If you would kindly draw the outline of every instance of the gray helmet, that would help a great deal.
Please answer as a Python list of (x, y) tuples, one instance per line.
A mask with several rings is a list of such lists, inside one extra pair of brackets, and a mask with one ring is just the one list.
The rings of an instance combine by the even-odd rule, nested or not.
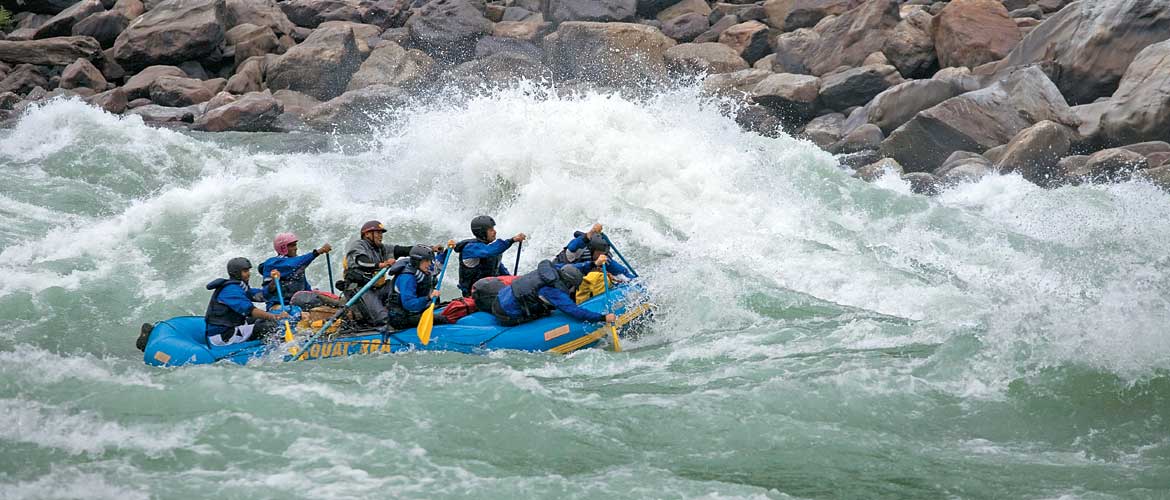
[(583, 277), (579, 269), (571, 265), (566, 265), (558, 270), (560, 286), (564, 291), (569, 292), (576, 289), (581, 284)]
[(410, 250), (409, 255), (410, 263), (416, 267), (424, 260), (430, 260), (434, 258), (434, 252), (430, 247), (416, 243)]
[(487, 240), (487, 231), (496, 225), (494, 219), (489, 216), (483, 215), (473, 218), (470, 224), (472, 233), (478, 240)]
[(607, 240), (602, 235), (598, 234), (591, 237), (588, 242), (588, 246), (591, 252), (595, 256), (601, 254), (609, 254), (610, 246)]
[(230, 259), (227, 264), (227, 270), (229, 278), (235, 280), (241, 280), (242, 278), (241, 274), (245, 270), (251, 269), (252, 265), (248, 259), (241, 257), (235, 257), (237, 258)]

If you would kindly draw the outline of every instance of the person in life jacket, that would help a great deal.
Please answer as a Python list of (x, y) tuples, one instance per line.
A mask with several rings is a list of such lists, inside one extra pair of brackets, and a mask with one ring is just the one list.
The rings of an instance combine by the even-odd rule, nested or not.
[[(359, 238), (348, 245), (343, 263), (343, 280), (337, 285), (347, 296), (351, 296), (367, 283), (382, 269), (392, 266), (398, 258), (408, 256), (412, 246), (383, 244), (382, 240), (386, 229), (382, 223), (372, 219), (362, 225)], [(384, 326), (388, 320), (389, 312), (386, 306), (389, 300), (392, 287), (386, 287), (387, 279), (384, 277), (362, 296), (356, 307), (364, 322), (372, 326)], [(443, 248), (437, 245), (431, 248)]]
[(527, 237), (522, 232), (507, 240), (497, 239), (494, 220), (490, 216), (482, 215), (472, 219), (470, 226), (474, 238), (461, 241), (455, 245), (455, 250), (459, 255), (459, 279), (458, 286), (465, 298), (471, 296), (473, 285), (482, 278), (509, 275), (508, 269), (501, 261), (503, 254), (515, 243), (524, 241)]
[[(600, 265), (597, 256), (605, 255), (608, 259), (611, 250), (609, 244), (601, 234), (603, 227), (599, 224), (594, 224), (588, 232), (575, 231), (573, 238), (554, 259), (554, 263), (557, 268), (572, 264), (576, 267), (585, 275), (595, 271), (600, 271)], [(633, 279), (633, 274), (624, 266), (617, 262), (609, 261), (607, 268), (611, 275), (619, 276), (629, 279)]]
[[(272, 270), (279, 273), (280, 290), (283, 294), (284, 304), (293, 304), (293, 297), (299, 292), (314, 292), (306, 276), (306, 269), (318, 256), (330, 252), (332, 247), (327, 243), (305, 255), (298, 255), (298, 239), (295, 234), (287, 232), (276, 235), (272, 244), (277, 256), (269, 258), (259, 265), (258, 270), (264, 278), (262, 286), (265, 296), (267, 309), (271, 310), (280, 303), (275, 282), (271, 277)], [(336, 307), (342, 305), (338, 300), (322, 296), (320, 302)]]
[[(387, 306), (389, 310), (389, 325), (396, 329), (405, 329), (417, 326), (422, 314), (428, 307), (433, 299), (439, 296), (437, 285), (438, 266), (442, 264), (442, 258), (436, 259), (436, 253), (433, 248), (422, 245), (415, 245), (406, 257), (395, 262), (388, 273), (393, 282)], [(435, 324), (444, 324), (448, 322), (442, 314), (434, 313)], [(456, 243), (452, 240), (448, 244), (453, 247)]]
[(283, 310), (279, 315), (270, 313), (254, 306), (253, 302), (264, 302), (263, 289), (252, 288), (248, 286), (252, 265), (246, 258), (238, 257), (228, 261), (227, 266), (228, 278), (219, 278), (207, 284), (206, 288), (213, 291), (205, 313), (205, 332), (209, 344), (213, 346), (221, 346), (234, 344), (254, 339), (262, 339), (277, 328), (279, 320), (290, 318)]
[(520, 276), (510, 285), (500, 290), (492, 307), (492, 313), (503, 326), (513, 326), (528, 322), (548, 315), (555, 309), (579, 321), (613, 323), (616, 319), (614, 314), (600, 314), (577, 306), (572, 295), (581, 282), (582, 276), (577, 268), (572, 266), (565, 266), (558, 270), (551, 261), (545, 260), (539, 263), (536, 271)]

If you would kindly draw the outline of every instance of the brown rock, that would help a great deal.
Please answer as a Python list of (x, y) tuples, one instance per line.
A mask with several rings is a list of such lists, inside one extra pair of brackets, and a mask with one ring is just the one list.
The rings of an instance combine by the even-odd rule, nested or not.
[(882, 154), (896, 159), (910, 171), (930, 171), (955, 151), (981, 152), (1009, 141), (1021, 130), (1041, 120), (1050, 120), (1062, 123), (1075, 123), (1068, 106), (1051, 81), (1038, 68), (1029, 68), (1020, 71), (984, 89), (960, 95), (919, 113), (911, 120), (890, 134), (881, 147)]
[(432, 0), (420, 8), (406, 23), (410, 31), (411, 43), (416, 47), (441, 60), (460, 62), (471, 59), (477, 39), (492, 32), (492, 24), (484, 15), (483, 10), (470, 0)]
[(405, 105), (408, 99), (407, 95), (400, 89), (383, 85), (374, 85), (345, 93), (335, 98), (320, 104), (304, 115), (305, 123), (309, 126), (322, 131), (361, 132), (369, 130), (371, 121), (378, 119), (373, 113)]
[(239, 99), (237, 96), (225, 91), (217, 94), (204, 105), (204, 113), (231, 103)]
[(212, 132), (231, 131), (257, 132), (274, 130), (277, 118), (283, 113), (283, 105), (270, 94), (263, 92), (254, 92), (245, 95), (233, 102), (227, 103), (206, 112), (194, 122), (193, 129)]
[(101, 57), (101, 46), (96, 40), (90, 37), (58, 37), (39, 40), (21, 41), (0, 41), (0, 60), (10, 64), (28, 64), (48, 66), (65, 66), (80, 58), (94, 60)]
[(580, 79), (587, 82), (609, 85), (639, 84), (649, 81), (660, 81), (666, 77), (665, 51), (676, 44), (657, 29), (641, 24), (619, 23), (567, 22), (560, 25), (556, 32), (545, 37), (545, 61), (558, 76), (567, 79)]
[(241, 95), (262, 90), (265, 73), (265, 58), (261, 56), (250, 58), (238, 66), (236, 72), (227, 82), (224, 89), (226, 92), (237, 95)]
[(452, 70), (448, 75), (448, 79), (471, 93), (476, 93), (491, 89), (512, 85), (521, 80), (535, 81), (537, 82), (551, 80), (551, 71), (538, 60), (522, 53), (508, 52), (500, 52), (484, 58), (464, 63)]
[(280, 43), (270, 27), (250, 24), (241, 24), (229, 30), (225, 36), (229, 42), (235, 47), (235, 64), (239, 65), (251, 57), (260, 56), (274, 52)]
[(893, 29), (899, 23), (898, 4), (892, 0), (870, 0), (838, 16), (822, 20), (814, 30), (819, 33), (803, 62), (813, 75), (823, 75), (843, 66), (858, 66), (869, 54), (881, 50)]
[(141, 0), (117, 0), (114, 5), (110, 10), (114, 12), (119, 12), (127, 19), (132, 20), (145, 13), (145, 7)]
[(227, 79), (223, 78), (212, 78), (201, 82), (202, 86), (213, 96), (223, 91), (226, 87)]
[(636, 10), (636, 0), (548, 0), (548, 11), (550, 20), (557, 23), (571, 21), (610, 22), (633, 21)]
[(189, 106), (210, 100), (214, 94), (199, 80), (189, 78), (173, 76), (160, 76), (150, 85), (150, 98), (153, 102), (162, 106), (175, 107)]
[(750, 64), (763, 57), (771, 51), (768, 40), (768, 26), (758, 21), (748, 21), (729, 27), (719, 35), (719, 42), (732, 48), (745, 60)]
[(902, 180), (908, 183), (913, 193), (928, 196), (935, 196), (941, 193), (944, 184), (942, 180), (931, 174), (923, 172), (913, 172), (901, 175)]
[(61, 12), (77, 1), (75, 0), (6, 0), (2, 6), (11, 11), (26, 11), (27, 13), (46, 14), (56, 14)]
[(352, 29), (354, 34), (358, 50), (364, 55), (368, 55), (371, 50), (368, 41), (372, 39), (379, 39), (382, 32), (381, 28), (375, 25), (345, 21), (327, 21), (319, 25), (317, 29), (341, 29), (348, 27)]
[(111, 10), (91, 15), (73, 25), (72, 30), (72, 36), (88, 36), (94, 38), (104, 48), (111, 48), (117, 37), (129, 25), (129, 20), (120, 12)]
[(107, 86), (107, 82), (101, 72), (86, 59), (78, 59), (63, 70), (59, 84), (61, 88), (71, 89), (81, 87), (85, 87), (101, 91), (105, 90)]
[(81, 0), (58, 14), (39, 27), (34, 34), (34, 39), (40, 39), (70, 35), (75, 24), (89, 16), (105, 10), (100, 0)]
[(860, 5), (863, 0), (767, 0), (764, 5), (769, 25), (779, 30), (787, 31), (814, 26), (825, 17), (839, 15)]
[(178, 67), (157, 65), (145, 68), (140, 72), (129, 79), (123, 87), (123, 88), (130, 100), (148, 97), (151, 85), (159, 78), (164, 76), (185, 77), (186, 73)]
[(812, 142), (822, 149), (826, 148), (840, 140), (843, 135), (842, 131), (846, 116), (840, 113), (831, 113), (816, 117), (803, 127), (800, 136)]
[(1022, 130), (1007, 144), (1007, 148), (997, 162), (996, 169), (1002, 172), (1019, 172), (1025, 179), (1042, 186), (1052, 185), (1060, 180), (1057, 165), (1060, 159), (1068, 154), (1076, 133), (1067, 126), (1050, 121), (1044, 120)]
[(746, 69), (740, 71), (710, 75), (703, 80), (703, 87), (705, 91), (715, 94), (733, 97), (743, 97), (748, 95), (752, 92), (756, 85), (768, 77), (775, 74), (771, 71), (760, 69)]
[(1108, 144), (1125, 144), (1144, 141), (1170, 141), (1170, 97), (1170, 54), (1170, 41), (1165, 41), (1147, 47), (1140, 52), (1130, 65), (1110, 103), (1104, 106), (1100, 119), (1101, 136), (1098, 141)]
[(677, 16), (663, 23), (662, 30), (664, 34), (680, 42), (690, 42), (711, 28), (707, 16), (702, 15), (695, 13), (689, 13), (679, 16)]
[(286, 113), (291, 113), (297, 116), (303, 116), (310, 110), (317, 106), (321, 102), (311, 97), (302, 93), (285, 89), (277, 91), (273, 95), (282, 105)]
[(1103, 150), (1089, 156), (1083, 165), (1067, 173), (1068, 177), (1083, 182), (1114, 182), (1128, 180), (1133, 172), (1147, 168), (1148, 163), (1145, 157), (1137, 153), (1123, 149), (1117, 148)]
[(956, 66), (973, 67), (1004, 58), (1021, 39), (1019, 29), (1010, 17), (1000, 1), (994, 0), (953, 0), (946, 6), (935, 20), (934, 40), (939, 62), (943, 67)]
[(668, 65), (672, 70), (683, 72), (699, 72), (711, 74), (743, 70), (748, 68), (747, 62), (741, 57), (732, 48), (720, 43), (685, 43), (669, 48), (665, 54), (665, 58)]
[(492, 35), (495, 36), (529, 41), (533, 41), (541, 37), (550, 25), (542, 22), (505, 22), (496, 23), (493, 27)]
[[(288, 0), (278, 4), (285, 15), (295, 25), (312, 29), (318, 27), (321, 23), (329, 21), (353, 21), (361, 18), (359, 2), (355, 0)], [(241, 18), (243, 22), (248, 22), (248, 18)]]
[(903, 76), (910, 78), (920, 78), (929, 75), (938, 64), (932, 32), (933, 17), (921, 10), (915, 10), (908, 14), (897, 24), (884, 44), (882, 49), (884, 54)]
[(127, 96), (124, 90), (120, 88), (116, 88), (94, 95), (84, 100), (91, 105), (102, 109), (113, 114), (122, 114), (127, 108)]
[(340, 29), (321, 28), (314, 31), (308, 39), (288, 51), (267, 68), (267, 83), (269, 88), (274, 90), (287, 89), (299, 91), (323, 100), (338, 96), (346, 89), (353, 74), (358, 70), (362, 62), (352, 28), (345, 27)]
[(774, 41), (774, 52), (775, 56), (772, 68), (776, 73), (785, 73), (808, 74), (809, 72), (806, 62), (818, 48), (820, 41), (820, 36), (816, 31), (809, 29), (800, 29), (793, 32), (781, 34)]
[(141, 117), (143, 121), (154, 123), (167, 123), (172, 124), (189, 123), (193, 122), (196, 111), (193, 107), (174, 107), (162, 106), (154, 104), (148, 104), (132, 108), (125, 112), (125, 115), (133, 115)]
[(295, 26), (289, 19), (274, 0), (225, 0), (225, 7), (223, 21), (225, 30), (229, 30), (239, 25), (246, 23), (270, 28), (277, 35), (291, 35)]
[(873, 98), (865, 107), (867, 121), (876, 125), (886, 134), (890, 134), (894, 130), (910, 120), (918, 113), (962, 93), (964, 90), (949, 82), (938, 80), (912, 80), (890, 87)]
[(815, 110), (822, 79), (808, 75), (784, 74), (772, 74), (764, 78), (752, 88), (751, 97), (757, 103), (775, 110), (776, 114), (784, 120), (791, 123), (806, 120)]
[(0, 92), (11, 92), (19, 94), (27, 94), (35, 88), (41, 88), (50, 86), (48, 73), (47, 69), (39, 66), (28, 64), (21, 64), (12, 70), (0, 83)]
[(416, 49), (407, 50), (398, 45), (388, 41), (388, 45), (373, 51), (350, 81), (346, 90), (354, 90), (373, 85), (380, 84), (404, 88), (415, 87), (429, 80), (434, 72), (436, 63), (430, 56)]
[(224, 31), (221, 21), (224, 11), (224, 0), (169, 0), (156, 6), (130, 24), (118, 37), (113, 45), (115, 60), (127, 70), (133, 71), (153, 65), (176, 64), (186, 61), (203, 59), (217, 52), (224, 39)]
[(1061, 10), (1032, 30), (998, 66), (998, 72), (1002, 74), (1015, 68), (1039, 63), (1071, 104), (1086, 104), (1115, 92), (1122, 76), (1140, 50), (1150, 45), (1170, 38), (1170, 10), (1164, 2), (1145, 0), (1121, 0), (1097, 1), (1085, 0)]
[(891, 174), (901, 177), (904, 169), (897, 161), (891, 158), (883, 158), (873, 163), (868, 164), (857, 169), (855, 173), (856, 177), (867, 182), (872, 182), (886, 175)]
[(682, 0), (658, 13), (656, 17), (659, 22), (665, 23), (680, 16), (690, 14), (697, 14), (705, 17), (710, 15), (712, 10), (705, 0)]
[[(849, 154), (867, 150), (877, 150), (885, 136), (879, 128), (871, 124), (864, 124), (849, 131), (837, 142), (831, 145), (826, 149), (833, 154)], [(898, 172), (901, 173), (901, 167)]]
[(1162, 141), (1149, 141), (1121, 146), (1121, 148), (1138, 153), (1149, 158), (1154, 154), (1170, 152), (1170, 143)]
[(828, 108), (842, 110), (856, 106), (864, 105), (876, 96), (891, 86), (903, 83), (901, 78), (894, 66), (882, 65), (870, 65), (833, 73), (823, 77), (821, 87), (821, 101)]
[(1170, 191), (1170, 166), (1161, 166), (1139, 171), (1138, 176), (1146, 180), (1147, 180), (1165, 190)]

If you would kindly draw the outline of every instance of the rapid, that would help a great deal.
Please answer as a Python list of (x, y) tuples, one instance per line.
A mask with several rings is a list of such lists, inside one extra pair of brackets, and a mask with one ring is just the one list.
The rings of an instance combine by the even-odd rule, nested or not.
[[(0, 139), (0, 498), (607, 498), (995, 498), (1074, 499), (1167, 498), (1170, 488), (1170, 195), (1143, 181), (1043, 190), (1014, 175), (992, 175), (932, 198), (915, 195), (895, 176), (870, 184), (851, 178), (830, 155), (803, 141), (744, 132), (696, 88), (686, 86), (641, 98), (595, 93), (567, 96), (532, 86), (399, 110), (372, 110), (368, 134), (200, 134), (147, 127), (138, 118), (109, 115), (71, 99), (31, 109)], [(512, 352), (387, 354), (306, 362), (150, 368), (133, 345), (139, 323), (204, 312), (208, 283), (232, 256), (261, 260), (271, 253), (271, 235), (291, 229), (308, 249), (328, 242), (341, 249), (368, 218), (386, 222), (388, 243), (438, 242), (467, 235), (467, 221), (479, 213), (495, 216), (501, 235), (526, 232), (521, 269), (553, 255), (578, 230), (598, 220), (638, 271), (659, 306), (655, 322), (617, 354), (596, 348), (565, 356)], [(322, 258), (308, 274), (318, 288), (329, 284)]]

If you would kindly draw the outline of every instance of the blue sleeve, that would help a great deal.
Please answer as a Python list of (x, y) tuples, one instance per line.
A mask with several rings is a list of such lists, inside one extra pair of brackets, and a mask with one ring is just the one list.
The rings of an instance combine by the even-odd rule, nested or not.
[(577, 268), (583, 275), (585, 275), (592, 271), (594, 267), (593, 263), (589, 261), (576, 262), (578, 263), (566, 264)]
[(234, 285), (223, 288), (218, 297), (218, 301), (232, 309), (234, 311), (249, 318), (254, 307), (251, 297), (255, 297), (255, 293), (263, 292), (259, 289), (249, 288), (246, 296), (243, 288)]
[(395, 282), (395, 286), (398, 292), (403, 308), (410, 312), (421, 312), (426, 309), (430, 302), (430, 297), (419, 297), (417, 294), (417, 283), (412, 275), (399, 275)]
[(566, 247), (570, 252), (577, 251), (585, 247), (587, 243), (586, 234), (577, 232), (574, 236), (574, 239), (569, 242)]
[(481, 242), (473, 242), (466, 245), (463, 249), (462, 258), (467, 259), (493, 257), (501, 255), (509, 249), (513, 242), (509, 240), (498, 239), (489, 245)]
[(634, 277), (625, 266), (611, 259), (607, 264), (607, 270), (612, 274), (624, 276), (629, 279), (633, 279)]
[(540, 289), (539, 294), (560, 311), (579, 321), (590, 322), (601, 322), (605, 320), (605, 315), (587, 310), (576, 305), (575, 301), (566, 293), (554, 287), (544, 287)]

